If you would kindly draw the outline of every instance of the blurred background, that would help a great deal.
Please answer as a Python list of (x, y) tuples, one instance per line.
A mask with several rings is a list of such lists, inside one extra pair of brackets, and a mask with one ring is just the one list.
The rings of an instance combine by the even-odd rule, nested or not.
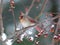
[[(13, 36), (14, 28), (13, 15), (12, 14), (9, 10), (10, 6), (9, 2), (11, 1), (9, 0), (3, 0), (4, 4), (3, 5), (3, 13), (2, 14), (3, 20), (4, 32), (7, 34), (8, 38), (11, 37), (12, 34)], [(42, 16), (39, 17), (39, 21), (43, 23), (45, 27), (48, 26), (46, 29), (48, 31), (48, 29), (50, 29), (48, 25), (53, 24), (51, 23), (52, 21), (48, 21), (46, 25), (46, 22), (43, 21), (47, 20), (46, 17), (46, 13), (52, 13), (50, 12), (56, 13), (60, 13), (60, 0), (48, 0), (47, 4), (46, 5), (43, 13)], [(30, 6), (30, 5), (32, 2), (32, 0), (14, 0), (15, 2), (15, 7), (14, 12), (16, 21), (17, 27), (20, 27), (21, 29), (19, 20), (20, 12), (24, 12), (25, 14), (25, 8)], [(28, 15), (34, 19), (36, 18), (34, 17), (37, 17), (41, 10), (43, 2), (44, 2), (44, 0), (40, 0), (39, 4), (38, 2), (35, 2), (34, 8), (33, 6)], [(35, 40), (39, 40), (39, 42), (40, 40), (39, 45), (51, 45), (52, 44), (52, 40), (53, 34), (51, 34), (46, 38), (43, 37), (45, 36), (42, 36), (39, 38)], [(16, 41), (12, 44), (15, 45), (35, 45), (34, 41), (32, 42), (31, 42), (26, 39), (23, 39), (25, 40), (21, 43), (17, 43)], [(34, 29), (33, 30), (34, 34), (31, 35), (34, 36), (37, 31)], [(56, 22), (59, 20), (57, 19), (53, 21), (55, 21)], [(56, 45), (60, 45), (58, 41), (58, 44), (54, 44)], [(50, 19), (52, 17), (49, 16), (48, 18)], [(54, 14), (55, 17), (57, 14)], [(49, 33), (50, 32), (48, 32), (48, 33)]]

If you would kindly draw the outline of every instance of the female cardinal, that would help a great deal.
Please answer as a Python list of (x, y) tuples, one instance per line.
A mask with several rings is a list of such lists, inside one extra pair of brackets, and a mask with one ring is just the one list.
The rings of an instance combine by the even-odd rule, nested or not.
[(21, 14), (19, 18), (20, 20), (20, 22), (24, 28), (27, 27), (35, 25), (35, 21), (34, 20), (29, 18), (28, 16), (24, 16), (24, 13), (22, 11)]
[[(35, 25), (36, 23), (36, 21), (32, 19), (32, 18), (28, 16), (24, 16), (24, 13), (22, 11), (21, 14), (19, 18), (20, 20), (20, 22), (24, 28)], [(39, 26), (35, 26), (36, 30), (41, 33), (41, 28)]]

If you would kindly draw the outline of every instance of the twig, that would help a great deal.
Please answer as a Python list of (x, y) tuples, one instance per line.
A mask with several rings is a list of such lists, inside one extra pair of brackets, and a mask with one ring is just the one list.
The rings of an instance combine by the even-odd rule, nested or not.
[(42, 14), (46, 5), (48, 1), (49, 0), (44, 0), (44, 2), (41, 8), (40, 14), (35, 18), (37, 20)]
[(10, 6), (11, 10), (11, 13), (12, 11), (13, 18), (15, 29), (14, 35), (15, 37), (12, 36), (11, 38), (7, 38), (6, 41), (9, 39), (11, 39), (13, 37), (15, 40), (16, 36), (16, 21), (14, 11), (14, 7), (15, 9), (14, 4), (14, 0), (10, 0), (10, 4), (11, 8)]
[(33, 0), (28, 10), (25, 15), (28, 15), (30, 11), (34, 4), (35, 0)]
[(3, 4), (3, 0), (1, 0), (0, 5), (0, 34), (4, 32), (3, 27), (3, 23), (2, 16)]
[[(60, 23), (60, 18), (59, 18), (56, 28), (54, 35), (56, 34), (57, 36), (58, 32), (58, 28)], [(55, 40), (52, 40), (52, 45), (55, 45)]]
[(1, 38), (2, 34), (3, 32), (4, 34), (3, 23), (2, 17), (3, 5), (3, 0), (0, 0), (0, 40), (2, 44), (3, 45), (2, 36)]
[(60, 15), (57, 16), (52, 18), (52, 20), (54, 20), (58, 18), (60, 18)]

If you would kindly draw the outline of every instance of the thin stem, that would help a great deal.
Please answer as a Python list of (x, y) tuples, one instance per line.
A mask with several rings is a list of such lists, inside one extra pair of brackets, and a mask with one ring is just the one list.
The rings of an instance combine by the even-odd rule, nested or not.
[(49, 0), (44, 0), (44, 2), (41, 8), (40, 14), (35, 18), (37, 20), (42, 14), (46, 5), (48, 1)]
[(4, 33), (3, 24), (2, 14), (3, 8), (3, 0), (1, 0), (0, 5), (0, 40), (2, 44), (3, 45), (4, 45), (2, 41), (2, 36), (1, 38), (3, 31)]
[(3, 23), (2, 16), (3, 4), (3, 0), (1, 0), (0, 5), (0, 34), (4, 32), (3, 27)]
[(14, 13), (14, 12), (13, 8), (12, 11), (13, 19), (15, 27), (15, 32), (16, 30), (16, 21)]
[(54, 20), (58, 18), (60, 18), (59, 14), (58, 16), (52, 18), (52, 20)]
[[(56, 34), (57, 36), (58, 32), (58, 28), (60, 27), (59, 23), (60, 25), (60, 18), (59, 18), (56, 28), (54, 35)], [(56, 41), (54, 40), (52, 40), (52, 45), (55, 45)]]
[(28, 10), (25, 15), (28, 15), (30, 11), (34, 4), (35, 0), (33, 0)]

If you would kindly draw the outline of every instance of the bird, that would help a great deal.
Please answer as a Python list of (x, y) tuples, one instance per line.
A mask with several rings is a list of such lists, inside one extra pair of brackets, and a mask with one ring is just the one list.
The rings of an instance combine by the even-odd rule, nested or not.
[(20, 20), (20, 22), (24, 28), (35, 25), (37, 23), (35, 21), (28, 16), (25, 16), (23, 12), (21, 12), (21, 14), (19, 18)]
[(27, 16), (22, 12), (20, 12), (20, 17), (19, 18), (20, 22), (24, 28), (35, 25), (37, 26), (35, 26), (35, 28), (39, 33), (43, 33), (41, 31), (45, 32), (38, 26), (40, 25), (36, 25), (37, 23), (36, 21), (29, 16)]

